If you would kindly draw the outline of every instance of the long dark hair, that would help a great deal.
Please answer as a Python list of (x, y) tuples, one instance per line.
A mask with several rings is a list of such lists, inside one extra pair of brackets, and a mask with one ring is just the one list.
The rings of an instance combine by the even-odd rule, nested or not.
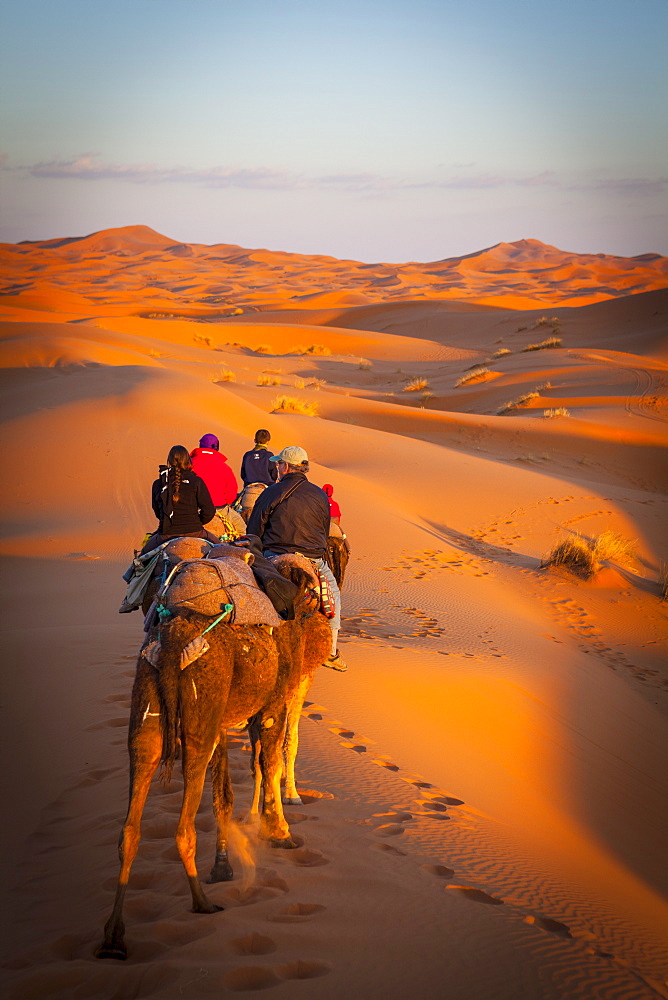
[(169, 469), (168, 477), (170, 486), (173, 482), (172, 502), (179, 502), (182, 473), (192, 470), (192, 466), (190, 454), (185, 446), (177, 445), (171, 448), (168, 455), (167, 462)]

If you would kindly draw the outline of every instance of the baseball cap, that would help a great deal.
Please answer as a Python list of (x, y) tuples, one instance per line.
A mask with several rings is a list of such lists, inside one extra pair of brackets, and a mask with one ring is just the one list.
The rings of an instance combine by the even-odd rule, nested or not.
[(308, 463), (308, 456), (305, 450), (298, 446), (285, 446), (278, 455), (270, 456), (270, 460), (276, 462), (280, 461), (295, 466)]

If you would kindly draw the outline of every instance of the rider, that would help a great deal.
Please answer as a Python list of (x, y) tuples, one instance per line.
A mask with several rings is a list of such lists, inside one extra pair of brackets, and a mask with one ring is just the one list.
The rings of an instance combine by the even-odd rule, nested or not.
[(341, 606), (339, 589), (325, 558), (330, 520), (329, 504), (325, 492), (307, 479), (309, 463), (306, 451), (298, 446), (287, 446), (277, 455), (271, 456), (271, 461), (276, 463), (279, 481), (265, 489), (256, 501), (247, 526), (248, 533), (260, 536), (264, 553), (269, 556), (284, 553), (299, 553), (309, 558), (326, 578), (334, 599), (335, 615), (330, 621), (332, 633), (332, 646), (330, 655), (323, 665), (342, 672), (348, 668), (337, 648)]
[(243, 455), (240, 475), (244, 484), (240, 495), (238, 507), (243, 518), (247, 522), (256, 500), (266, 487), (272, 485), (277, 479), (276, 465), (270, 461), (270, 454), (267, 445), (271, 438), (269, 431), (265, 429), (259, 429), (255, 432), (254, 447)]
[(200, 439), (199, 446), (191, 452), (192, 470), (207, 484), (215, 508), (223, 508), (235, 501), (237, 494), (237, 482), (233, 472), (227, 463), (227, 459), (219, 450), (219, 440), (213, 433), (207, 433)]

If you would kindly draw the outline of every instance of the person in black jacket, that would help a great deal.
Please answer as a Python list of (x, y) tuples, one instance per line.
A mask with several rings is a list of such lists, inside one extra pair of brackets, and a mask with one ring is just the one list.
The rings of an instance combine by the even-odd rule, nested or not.
[(194, 473), (189, 452), (184, 446), (177, 445), (170, 449), (166, 466), (161, 468), (160, 476), (152, 483), (152, 508), (159, 522), (158, 529), (144, 547), (144, 551), (148, 551), (170, 538), (184, 536), (208, 538), (216, 543), (220, 540), (202, 527), (215, 516), (215, 508), (208, 489), (204, 481)]
[(329, 501), (323, 490), (308, 481), (306, 473), (310, 470), (306, 450), (298, 446), (287, 446), (277, 455), (271, 456), (271, 461), (276, 463), (280, 481), (264, 489), (255, 503), (247, 525), (248, 533), (260, 537), (265, 556), (297, 552), (309, 558), (328, 581), (334, 599), (335, 615), (330, 621), (332, 632), (332, 652), (323, 665), (343, 672), (348, 668), (337, 648), (337, 640), (340, 627), (340, 592), (333, 575), (325, 560), (330, 521)]
[[(152, 508), (159, 522), (158, 529), (149, 537), (141, 550), (141, 555), (150, 552), (171, 538), (185, 536), (206, 538), (214, 544), (220, 541), (218, 537), (205, 529), (204, 525), (214, 517), (215, 509), (209, 491), (203, 480), (193, 472), (189, 451), (183, 446), (176, 445), (171, 448), (167, 460), (167, 465), (161, 468), (159, 477), (152, 483)], [(119, 609), (119, 613), (130, 613), (140, 606), (125, 598)], [(126, 575), (126, 582), (131, 583)]]

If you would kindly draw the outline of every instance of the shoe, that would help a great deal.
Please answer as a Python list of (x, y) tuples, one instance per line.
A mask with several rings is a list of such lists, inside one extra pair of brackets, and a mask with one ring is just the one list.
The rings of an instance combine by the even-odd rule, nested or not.
[(119, 609), (119, 613), (129, 613), (139, 609), (139, 605), (129, 603), (124, 599)]
[(336, 653), (331, 655), (324, 661), (323, 666), (324, 666), (339, 672), (345, 672), (349, 668), (339, 652), (338, 649)]

